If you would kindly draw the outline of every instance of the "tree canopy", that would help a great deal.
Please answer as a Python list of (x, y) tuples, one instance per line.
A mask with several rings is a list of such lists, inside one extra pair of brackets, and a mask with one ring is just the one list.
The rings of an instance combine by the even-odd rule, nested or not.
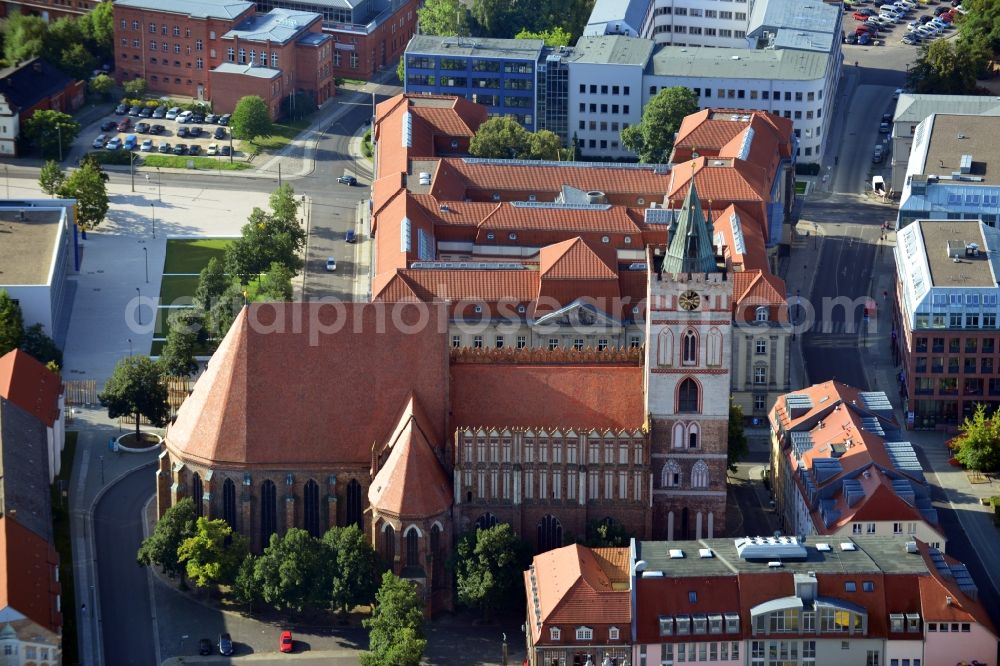
[(459, 0), (426, 0), (423, 6), (417, 10), (418, 20), (422, 34), (442, 36), (470, 36), (470, 22), (467, 7)]
[(972, 417), (967, 417), (959, 429), (960, 433), (955, 442), (957, 449), (955, 457), (966, 468), (975, 472), (988, 473), (1000, 470), (1000, 420), (992, 416), (988, 417), (985, 405), (979, 402)]
[[(427, 0), (418, 12), (421, 33), (442, 36), (472, 36), (502, 38), (512, 38), (526, 32), (535, 35), (548, 35), (554, 46), (569, 44), (581, 35), (594, 5), (594, 0), (473, 0), (469, 3), (458, 0)], [(562, 42), (562, 34), (567, 35), (566, 42)]]
[(93, 229), (103, 221), (109, 208), (109, 197), (107, 191), (106, 176), (101, 169), (88, 161), (82, 161), (80, 167), (73, 171), (60, 188), (59, 193), (61, 197), (76, 199), (77, 203), (77, 224), (84, 230)]
[(167, 330), (166, 339), (159, 360), (165, 374), (179, 377), (192, 375), (197, 372), (199, 367), (195, 355), (200, 345), (206, 341), (207, 337), (204, 320), (205, 316), (204, 311), (199, 308), (181, 308), (172, 311), (167, 318)]
[(39, 180), (39, 184), (42, 191), (51, 196), (55, 196), (59, 192), (66, 180), (66, 175), (60, 164), (52, 160), (48, 160), (43, 166), (40, 171)]
[(376, 604), (371, 617), (364, 620), (363, 624), (369, 631), (369, 650), (361, 654), (361, 666), (419, 666), (426, 644), (422, 631), (423, 625), (422, 607), (413, 584), (388, 572), (383, 573), (381, 584), (376, 595)]
[(45, 109), (35, 111), (25, 122), (23, 128), (25, 137), (35, 146), (39, 149), (43, 156), (51, 157), (60, 155), (60, 150), (63, 155), (67, 154), (72, 143), (80, 132), (80, 125), (68, 114), (54, 110)]
[(290, 528), (285, 535), (272, 534), (269, 544), (255, 561), (254, 580), (262, 598), (276, 609), (301, 611), (306, 608), (323, 606), (328, 596), (328, 563), (326, 557), (326, 549), (320, 540), (313, 538), (307, 531), (297, 528)]
[(505, 606), (517, 595), (521, 581), (521, 574), (528, 562), (527, 552), (523, 543), (514, 533), (510, 525), (505, 522), (488, 529), (477, 529), (462, 536), (457, 546), (453, 561), (456, 578), (458, 599), (462, 604), (482, 610), (487, 620), (493, 611)]
[(195, 534), (196, 516), (194, 501), (190, 498), (184, 498), (168, 508), (157, 522), (151, 535), (142, 542), (137, 554), (137, 560), (140, 565), (147, 566), (158, 565), (166, 573), (173, 576), (182, 572), (178, 551), (183, 542)]
[(193, 533), (180, 544), (177, 550), (178, 561), (184, 565), (187, 576), (200, 588), (215, 584), (229, 584), (235, 581), (240, 566), (248, 553), (248, 541), (242, 534), (234, 532), (228, 523), (222, 519), (210, 520), (204, 517), (198, 517)]
[(18, 347), (21, 343), (23, 332), (23, 315), (19, 304), (10, 297), (6, 289), (0, 288), (0, 356)]
[(526, 29), (522, 30), (515, 35), (515, 39), (535, 39), (544, 41), (546, 45), (552, 47), (569, 46), (572, 38), (571, 34), (558, 25), (550, 30), (545, 30), (537, 32), (533, 32)]
[(167, 389), (160, 365), (152, 361), (149, 357), (136, 355), (123, 358), (119, 360), (99, 397), (101, 404), (107, 407), (109, 417), (113, 419), (123, 416), (134, 416), (136, 423), (135, 430), (136, 438), (140, 436), (139, 416), (144, 416), (152, 425), (160, 427), (165, 426), (170, 412)]
[(258, 96), (244, 96), (237, 103), (232, 115), (230, 123), (232, 136), (237, 139), (253, 141), (257, 137), (265, 137), (270, 136), (272, 129), (272, 121), (268, 108), (263, 99)]
[(91, 79), (89, 84), (89, 88), (92, 93), (99, 95), (107, 99), (114, 87), (114, 79), (106, 74), (100, 74)]
[(623, 146), (639, 155), (640, 161), (648, 163), (668, 163), (672, 151), (675, 135), (685, 117), (698, 111), (698, 99), (692, 90), (682, 86), (676, 86), (662, 89), (646, 105), (640, 123), (631, 126), (622, 131), (621, 135)]
[(122, 87), (126, 97), (139, 98), (146, 94), (148, 83), (144, 78), (135, 78), (124, 82)]
[(243, 226), (240, 237), (227, 246), (225, 253), (226, 270), (230, 275), (239, 278), (242, 285), (247, 285), (276, 262), (286, 267), (294, 274), (302, 267), (301, 252), (305, 244), (306, 234), (297, 217), (297, 206), (291, 186), (287, 185), (270, 195), (271, 212), (266, 212), (259, 208), (253, 208), (247, 224)]
[(371, 603), (375, 597), (379, 565), (377, 555), (363, 532), (355, 524), (345, 527), (333, 527), (323, 535), (322, 542), (328, 550), (327, 562), (331, 571), (330, 604), (333, 609), (346, 613), (356, 606)]
[(920, 55), (908, 73), (908, 85), (914, 92), (933, 94), (967, 94), (975, 91), (977, 75), (984, 62), (982, 49), (978, 51), (963, 41), (953, 44), (951, 40), (938, 39), (921, 48)]
[(3, 51), (4, 59), (10, 66), (42, 54), (48, 27), (46, 21), (41, 17), (28, 15), (17, 12), (10, 15), (4, 20), (2, 28), (3, 38)]
[(747, 456), (749, 450), (744, 428), (744, 414), (741, 406), (730, 399), (730, 406), (728, 426), (727, 466), (730, 472), (736, 473), (738, 462)]
[(63, 354), (52, 338), (44, 332), (44, 326), (40, 323), (35, 323), (24, 330), (20, 345), (21, 349), (51, 369), (61, 368), (63, 363)]
[(548, 130), (543, 130), (533, 133), (526, 130), (515, 120), (509, 117), (488, 118), (478, 129), (470, 142), (470, 154), (476, 157), (500, 159), (547, 160), (558, 160), (561, 144), (558, 136)]

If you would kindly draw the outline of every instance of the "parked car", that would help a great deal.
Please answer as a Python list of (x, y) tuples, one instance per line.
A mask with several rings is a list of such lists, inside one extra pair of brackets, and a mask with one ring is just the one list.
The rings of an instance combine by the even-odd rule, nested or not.
[(149, 132), (151, 134), (157, 135), (161, 134), (165, 131), (165, 127), (161, 124), (155, 124), (150, 127)]
[(185, 110), (176, 115), (176, 121), (179, 123), (187, 123), (193, 114), (190, 110)]
[(856, 44), (858, 39), (856, 34), (852, 33), (847, 35), (846, 39), (846, 43), (851, 44)]
[(120, 104), (115, 108), (114, 113), (117, 115), (123, 115), (128, 114), (129, 108), (126, 104)]
[(153, 148), (153, 143), (152, 139), (145, 139), (141, 145), (140, 150), (142, 152), (152, 152)]
[(346, 184), (350, 186), (354, 186), (357, 185), (357, 180), (355, 176), (351, 175), (343, 175), (337, 178), (338, 183), (342, 184)]
[(122, 139), (118, 137), (114, 137), (104, 146), (108, 150), (116, 150), (121, 149), (123, 144)]
[(950, 10), (949, 9), (949, 8), (944, 6), (940, 6), (935, 8), (933, 12), (934, 16), (939, 16), (944, 13)]
[(151, 118), (153, 112), (153, 108), (149, 107), (143, 107), (140, 112), (138, 116), (145, 118)]
[(126, 136), (123, 146), (124, 149), (131, 151), (136, 149), (138, 144), (137, 134), (130, 134)]
[(207, 656), (212, 654), (213, 648), (212, 642), (207, 638), (203, 638), (199, 640), (199, 655), (203, 656)]
[(176, 134), (177, 137), (186, 137), (189, 135), (189, 131), (187, 127), (182, 126), (177, 129)]
[(231, 148), (227, 145), (222, 145), (219, 150), (219, 154), (222, 156), (230, 156), (231, 152)]
[(117, 127), (118, 131), (123, 132), (130, 130), (132, 124), (130, 119), (126, 117), (121, 121), (119, 122)]
[(189, 118), (188, 122), (195, 123), (205, 123), (205, 117), (202, 113), (194, 112)]
[(921, 41), (920, 35), (914, 33), (906, 36), (901, 40), (902, 43), (908, 45), (918, 45)]
[(891, 123), (883, 121), (879, 125), (879, 133), (886, 134), (891, 132)]
[(188, 131), (189, 136), (194, 137), (200, 137), (203, 131), (201, 127), (195, 126), (196, 127), (191, 127)]
[(205, 123), (210, 124), (216, 124), (219, 116), (216, 114), (208, 114), (205, 118)]
[(858, 36), (858, 45), (868, 45), (872, 43), (872, 38), (870, 33), (865, 33)]
[(345, 235), (345, 243), (353, 244), (357, 242), (357, 238), (355, 230), (348, 230)]
[(882, 122), (892, 122), (893, 117), (893, 113), (884, 113), (881, 118)]
[(194, 156), (198, 156), (201, 151), (200, 145), (196, 144), (192, 144), (188, 150), (189, 155)]
[(157, 119), (163, 119), (168, 111), (167, 107), (161, 106), (155, 109), (152, 113), (152, 118)]
[(103, 132), (109, 131), (113, 131), (117, 129), (117, 121), (113, 120), (107, 120), (100, 126), (100, 130)]
[(105, 146), (108, 141), (108, 137), (104, 134), (100, 134), (93, 140), (92, 147), (96, 149), (101, 149)]
[(225, 139), (227, 135), (225, 128), (220, 126), (215, 129), (213, 134), (214, 138), (218, 140)]
[(167, 111), (165, 115), (165, 119), (170, 120), (176, 119), (176, 118), (181, 111), (178, 107), (172, 107)]
[(140, 122), (135, 126), (135, 131), (141, 134), (145, 134), (149, 132), (150, 128), (149, 123), (144, 122)]
[(928, 15), (924, 15), (920, 17), (919, 16), (918, 22), (919, 20), (920, 24), (925, 24), (931, 21), (933, 17), (932, 17)]
[(220, 633), (218, 641), (218, 649), (220, 654), (224, 656), (232, 656), (234, 649), (233, 643), (229, 633)]
[(218, 124), (224, 126), (228, 126), (232, 115), (227, 113), (222, 115), (218, 120)]
[(857, 21), (862, 22), (867, 20), (872, 14), (865, 12), (857, 11), (853, 14), (853, 18)]
[(334, 257), (329, 257), (326, 259), (325, 270), (329, 272), (336, 272), (336, 261)]
[(279, 651), (283, 653), (292, 653), (294, 644), (291, 631), (286, 630), (281, 633), (279, 641)]
[(162, 154), (171, 153), (171, 146), (169, 142), (161, 141), (158, 147), (158, 152)]
[(142, 107), (138, 106), (132, 106), (127, 114), (130, 116), (137, 117), (141, 114)]
[(876, 145), (873, 152), (872, 161), (874, 163), (882, 163), (884, 156), (883, 150), (881, 145)]
[(206, 151), (206, 155), (210, 156), (214, 156), (218, 155), (218, 148), (217, 144), (213, 143), (208, 146)]
[(187, 145), (183, 143), (179, 143), (174, 146), (173, 151), (172, 151), (174, 155), (183, 155), (187, 153), (188, 149)]

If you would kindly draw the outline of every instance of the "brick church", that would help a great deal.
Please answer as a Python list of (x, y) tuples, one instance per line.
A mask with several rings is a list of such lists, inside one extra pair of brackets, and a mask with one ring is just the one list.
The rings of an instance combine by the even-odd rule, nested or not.
[[(572, 165), (558, 168), (563, 185), (525, 201), (489, 203), (490, 213), (471, 233), (462, 229), (477, 213), (477, 202), (467, 189), (462, 201), (434, 208), (454, 217), (428, 241), (424, 198), (442, 183), (447, 164), (406, 163), (406, 173), (377, 178), (373, 186), (372, 227), (376, 245), (372, 303), (252, 303), (241, 312), (167, 431), (157, 475), (159, 512), (189, 496), (202, 516), (225, 519), (262, 551), (271, 536), (298, 526), (317, 536), (333, 525), (358, 524), (394, 572), (419, 583), (430, 613), (451, 607), (451, 582), (443, 565), (460, 533), (506, 521), (539, 553), (566, 544), (596, 522), (611, 520), (639, 538), (670, 539), (712, 538), (725, 531), (727, 440), (734, 321), (752, 321), (768, 335), (782, 328), (784, 285), (767, 272), (740, 281), (718, 224), (699, 196), (700, 182), (691, 171), (683, 200), (635, 218), (611, 193), (581, 201), (571, 182), (585, 171)], [(608, 166), (587, 172), (652, 180), (661, 174)], [(506, 214), (506, 227), (486, 231)], [(529, 187), (548, 187), (540, 175)], [(478, 236), (467, 247), (462, 233)], [(453, 147), (459, 140), (428, 142)], [(388, 284), (393, 297), (378, 294)], [(491, 243), (501, 233), (506, 244)]]

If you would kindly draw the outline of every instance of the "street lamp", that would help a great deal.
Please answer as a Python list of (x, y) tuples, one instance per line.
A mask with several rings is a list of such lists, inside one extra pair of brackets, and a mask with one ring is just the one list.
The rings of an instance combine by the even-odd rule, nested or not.
[[(139, 303), (136, 309), (137, 322), (140, 327), (142, 325), (141, 318), (141, 303)], [(137, 299), (141, 299), (141, 294), (140, 290), (137, 286), (135, 289), (137, 293)]]
[(152, 230), (152, 238), (155, 239), (155, 204), (151, 203), (151, 216), (152, 224), (151, 222)]
[(101, 485), (103, 486), (105, 482), (104, 467), (104, 456), (100, 454), (99, 458), (100, 462), (101, 478)]
[(133, 354), (132, 347), (132, 342), (131, 338), (128, 339), (129, 349), (129, 356), (130, 358)]
[(148, 277), (148, 248), (144, 246), (143, 249), (144, 253), (145, 267), (145, 281), (148, 285), (149, 282)]
[(158, 200), (162, 201), (161, 175), (160, 169), (161, 168), (157, 167), (157, 174), (158, 196)]

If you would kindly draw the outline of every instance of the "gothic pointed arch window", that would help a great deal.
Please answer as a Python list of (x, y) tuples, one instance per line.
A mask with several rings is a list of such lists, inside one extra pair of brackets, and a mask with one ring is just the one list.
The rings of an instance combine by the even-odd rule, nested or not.
[(200, 518), (203, 514), (203, 486), (200, 474), (194, 473), (192, 477), (191, 487), (192, 489), (191, 496), (194, 503), (195, 513)]
[(673, 460), (669, 460), (664, 466), (662, 470), (661, 483), (661, 487), (679, 487), (681, 484), (681, 469), (679, 464)]
[(698, 448), (700, 444), (700, 429), (697, 423), (693, 422), (689, 424), (687, 432), (687, 440), (688, 438), (687, 448)]
[(496, 516), (488, 512), (479, 516), (476, 520), (476, 530), (484, 530), (489, 529), (497, 525), (499, 521)]
[(691, 486), (697, 488), (707, 488), (709, 485), (709, 470), (707, 464), (702, 460), (698, 460), (692, 468), (691, 475)]
[(681, 449), (685, 448), (685, 426), (683, 422), (676, 422), (673, 427), (672, 432), (672, 444), (673, 448)]
[(320, 529), (319, 502), (319, 486), (314, 480), (310, 479), (304, 487), (303, 494), (303, 527), (311, 535), (317, 538), (321, 536)]
[(346, 495), (345, 526), (356, 525), (363, 530), (362, 513), (363, 509), (362, 505), (361, 490), (361, 485), (355, 478), (348, 483)]
[(405, 545), (406, 565), (404, 569), (405, 574), (415, 577), (423, 575), (423, 569), (420, 560), (420, 532), (416, 527), (410, 526), (405, 533)]
[(386, 524), (382, 532), (381, 554), (385, 562), (390, 568), (390, 570), (394, 570), (395, 550), (395, 529), (390, 525)]
[(682, 363), (685, 365), (696, 365), (698, 361), (698, 344), (697, 337), (694, 331), (690, 329), (685, 332), (683, 339), (683, 352)]
[(560, 521), (555, 517), (551, 515), (544, 515), (537, 525), (537, 537), (538, 553), (542, 553), (562, 546), (562, 527)]
[(274, 483), (270, 480), (266, 480), (262, 483), (261, 490), (261, 501), (260, 522), (261, 542), (264, 548), (270, 543), (271, 535), (276, 533), (277, 529), (277, 523), (276, 488)]
[(430, 534), (430, 554), (432, 558), (431, 570), (434, 578), (433, 586), (437, 588), (445, 587), (446, 581), (444, 574), (445, 559), (445, 554), (442, 549), (441, 539), (442, 531), (441, 526), (436, 523), (431, 527)]
[(723, 362), (723, 336), (718, 328), (714, 327), (708, 331), (707, 342), (706, 365), (713, 367), (721, 366)]
[(223, 518), (232, 529), (236, 530), (236, 509), (235, 484), (232, 480), (227, 478), (224, 482), (223, 487)]
[(661, 366), (673, 366), (673, 345), (674, 341), (673, 337), (673, 333), (669, 328), (664, 328), (659, 332), (657, 340), (657, 363)]
[(680, 384), (678, 390), (678, 412), (683, 413), (697, 413), (699, 410), (699, 389), (697, 383), (690, 377), (683, 380)]

